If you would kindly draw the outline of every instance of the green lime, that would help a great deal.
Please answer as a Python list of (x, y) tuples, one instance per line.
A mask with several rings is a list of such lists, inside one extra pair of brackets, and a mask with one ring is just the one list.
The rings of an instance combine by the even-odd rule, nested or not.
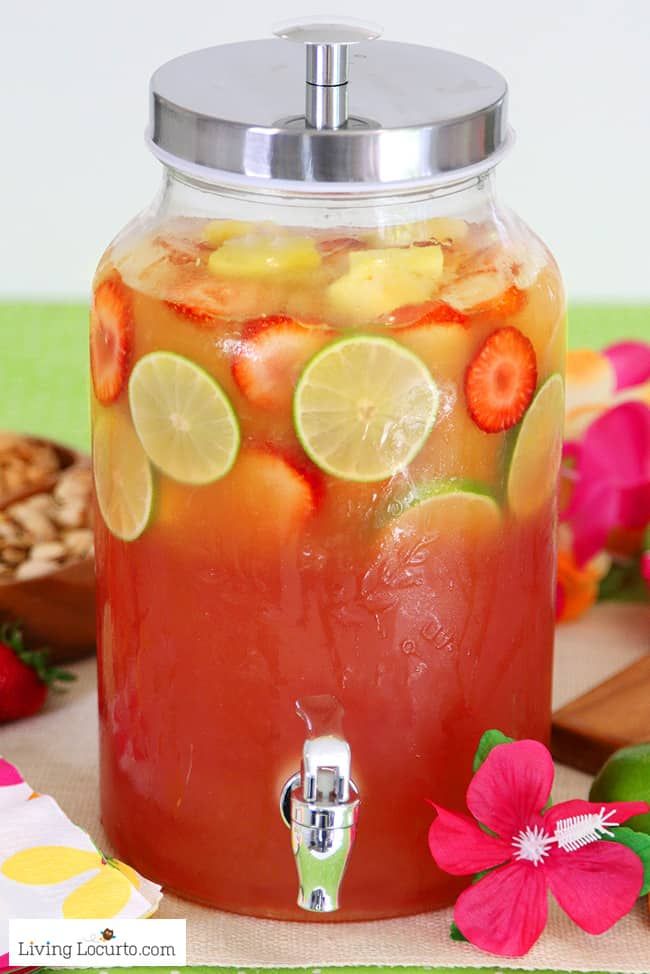
[(453, 536), (478, 540), (494, 536), (501, 525), (502, 517), (500, 508), (496, 500), (482, 485), (467, 481), (438, 481), (418, 489), (404, 502), (403, 509), (392, 522), (398, 527), (409, 530), (413, 528), (420, 535)]
[(114, 535), (124, 541), (132, 541), (139, 537), (148, 525), (152, 513), (154, 492), (151, 466), (127, 415), (116, 407), (101, 413), (96, 421), (93, 436), (93, 461), (96, 497), (104, 522)]
[(560, 374), (553, 374), (540, 388), (520, 424), (511, 457), (507, 485), (507, 497), (510, 508), (516, 517), (525, 517), (536, 513), (549, 499), (556, 490), (561, 456), (564, 407), (564, 385)]
[[(590, 800), (594, 802), (642, 801), (650, 803), (650, 742), (621, 748), (608, 759), (594, 780), (590, 792)], [(632, 818), (625, 822), (624, 826), (650, 834), (650, 812)]]
[(407, 465), (421, 449), (435, 422), (439, 401), (438, 388), (422, 359), (392, 339), (370, 335), (343, 338), (328, 345), (310, 360), (299, 378), (294, 395), (294, 423), (299, 440), (312, 461), (329, 474), (347, 480), (363, 482), (379, 481), (390, 477)]
[(240, 437), (238, 421), (229, 400), (215, 379), (190, 360), (171, 352), (157, 351), (146, 355), (138, 361), (133, 369), (129, 383), (129, 399), (134, 425), (142, 446), (151, 460), (163, 473), (180, 482), (199, 485), (214, 481), (224, 476), (233, 466), (239, 447)]

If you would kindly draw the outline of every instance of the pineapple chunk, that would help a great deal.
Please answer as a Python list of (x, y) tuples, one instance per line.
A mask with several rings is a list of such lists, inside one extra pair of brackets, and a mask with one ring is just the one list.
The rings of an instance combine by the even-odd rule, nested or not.
[(266, 278), (283, 275), (301, 274), (316, 270), (322, 261), (313, 239), (298, 237), (274, 238), (246, 237), (228, 239), (209, 256), (208, 269), (215, 275), (231, 278)]
[(387, 226), (376, 231), (372, 236), (373, 242), (379, 245), (399, 247), (406, 246), (418, 241), (434, 240), (439, 243), (448, 245), (460, 242), (466, 237), (469, 231), (469, 226), (466, 221), (455, 218), (433, 218), (433, 219), (406, 224)]
[(255, 224), (243, 221), (222, 219), (209, 222), (204, 228), (201, 237), (204, 242), (216, 248), (231, 238), (240, 237), (250, 234), (256, 229)]
[(392, 248), (356, 251), (349, 254), (349, 271), (329, 286), (327, 294), (330, 305), (335, 312), (367, 321), (374, 319), (403, 305), (422, 302), (430, 298), (443, 271), (443, 255), (440, 246), (431, 246), (406, 249)]

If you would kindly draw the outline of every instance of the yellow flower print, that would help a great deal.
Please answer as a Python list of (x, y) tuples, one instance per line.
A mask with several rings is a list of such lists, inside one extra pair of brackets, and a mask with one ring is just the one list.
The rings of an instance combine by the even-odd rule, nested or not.
[(81, 850), (66, 846), (36, 846), (18, 852), (8, 858), (0, 868), (0, 872), (9, 879), (25, 885), (42, 886), (61, 883), (92, 870), (97, 870), (96, 874), (68, 895), (64, 901), (62, 908), (62, 917), (78, 919), (110, 918), (119, 914), (124, 908), (139, 885), (139, 878), (133, 869), (115, 860), (107, 860), (99, 852)]

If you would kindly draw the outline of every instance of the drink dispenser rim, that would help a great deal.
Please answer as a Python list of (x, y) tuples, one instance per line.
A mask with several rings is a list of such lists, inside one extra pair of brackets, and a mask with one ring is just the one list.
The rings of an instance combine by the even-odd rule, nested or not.
[(150, 122), (145, 136), (150, 150), (165, 166), (188, 178), (221, 187), (290, 196), (357, 197), (390, 195), (452, 186), (485, 174), (498, 163), (511, 146), (514, 137), (507, 120), (508, 87), (504, 78), (491, 67), (463, 55), (419, 45), (377, 40), (378, 30), (344, 32), (347, 25), (302, 23), (281, 26), (275, 39), (240, 42), (202, 49), (177, 57), (158, 68), (150, 82)]

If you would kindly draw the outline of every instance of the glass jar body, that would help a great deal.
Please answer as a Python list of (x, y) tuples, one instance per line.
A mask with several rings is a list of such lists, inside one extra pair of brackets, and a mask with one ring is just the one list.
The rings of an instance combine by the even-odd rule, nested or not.
[[(161, 197), (109, 247), (97, 271), (91, 328), (95, 468), (99, 509), (96, 532), (103, 822), (118, 853), (146, 875), (183, 895), (229, 911), (282, 919), (362, 920), (416, 913), (450, 904), (461, 885), (435, 868), (426, 844), (432, 811), (426, 800), (462, 810), (477, 741), (486, 728), (546, 740), (549, 730), (554, 607), (555, 483), (561, 440), (561, 377), (564, 366), (564, 299), (557, 267), (541, 242), (496, 200), (491, 177), (441, 193), (349, 201), (233, 194), (187, 183), (169, 172)], [(300, 911), (289, 836), (278, 810), (282, 786), (299, 768), (306, 727), (296, 716), (296, 702), (307, 714), (325, 698), (336, 701), (362, 803), (357, 839), (342, 887), (340, 911), (325, 917)], [(390, 394), (394, 354), (432, 378), (437, 404), (424, 428), (411, 398), (395, 405), (374, 448), (338, 449), (327, 424), (310, 433), (311, 415), (296, 399), (309, 363), (355, 335), (367, 368), (340, 378), (348, 409), (371, 410)], [(186, 451), (216, 383), (223, 414), (213, 436), (199, 437), (209, 467)], [(155, 384), (160, 352), (181, 357), (175, 404)], [(410, 445), (403, 463), (389, 428), (394, 419)], [(148, 356), (152, 375), (134, 369)], [(162, 426), (150, 432), (156, 409)]]

